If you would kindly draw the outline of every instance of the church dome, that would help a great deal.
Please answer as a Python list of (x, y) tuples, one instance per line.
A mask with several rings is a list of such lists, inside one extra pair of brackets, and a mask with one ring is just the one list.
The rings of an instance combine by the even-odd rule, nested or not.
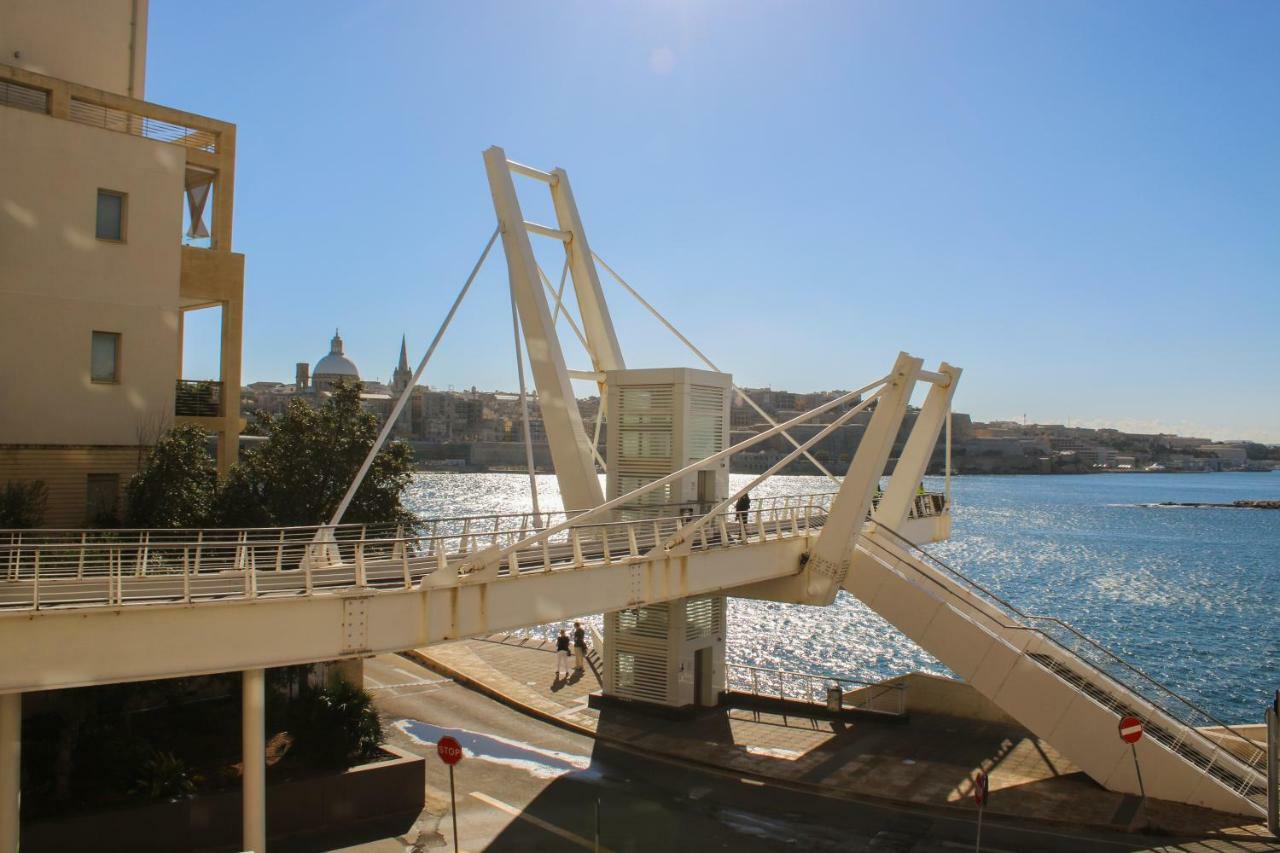
[(331, 351), (316, 363), (313, 373), (314, 379), (329, 378), (335, 379), (344, 378), (359, 379), (358, 369), (352, 361), (344, 356), (342, 340), (335, 329), (335, 334), (331, 341)]

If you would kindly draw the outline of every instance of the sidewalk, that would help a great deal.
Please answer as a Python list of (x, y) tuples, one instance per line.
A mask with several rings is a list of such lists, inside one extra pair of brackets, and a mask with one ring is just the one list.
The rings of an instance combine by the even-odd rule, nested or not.
[[(429, 667), (523, 711), (605, 741), (753, 775), (817, 786), (827, 791), (945, 808), (973, 810), (972, 781), (980, 769), (990, 776), (989, 812), (1020, 818), (1117, 829), (1133, 806), (1132, 798), (1103, 789), (1044, 742), (1016, 726), (934, 714), (913, 713), (908, 719), (859, 718), (853, 721), (829, 721), (740, 709), (712, 709), (692, 719), (670, 720), (622, 708), (589, 709), (588, 696), (601, 688), (593, 669), (554, 686), (555, 657), (548, 641), (511, 639), (471, 640), (432, 646), (409, 654)], [(1146, 808), (1151, 830), (1179, 836), (1268, 841), (1264, 826), (1251, 825), (1247, 819), (1179, 804), (1151, 800)]]

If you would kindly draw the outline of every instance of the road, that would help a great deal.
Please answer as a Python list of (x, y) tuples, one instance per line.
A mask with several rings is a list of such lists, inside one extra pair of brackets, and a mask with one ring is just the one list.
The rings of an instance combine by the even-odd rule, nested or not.
[[(456, 770), (460, 848), (465, 851), (565, 851), (594, 849), (595, 805), (599, 802), (601, 849), (627, 853), (634, 851), (898, 851), (902, 853), (952, 853), (973, 849), (976, 826), (970, 819), (827, 796), (608, 746), (530, 718), (395, 655), (385, 655), (366, 661), (366, 687), (374, 694), (391, 742), (428, 757), (428, 807), (408, 834), (340, 849), (373, 853), (452, 849), (447, 771), (435, 756), (434, 743), (442, 730), (455, 734), (468, 753)], [(983, 828), (983, 851), (1026, 851), (1243, 850), (1278, 849), (1264, 845), (1205, 846), (1117, 834), (1092, 833), (987, 820)]]

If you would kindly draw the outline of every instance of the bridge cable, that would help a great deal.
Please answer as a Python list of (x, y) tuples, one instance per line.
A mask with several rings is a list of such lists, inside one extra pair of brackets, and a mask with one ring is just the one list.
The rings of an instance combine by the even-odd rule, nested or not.
[[(328, 533), (332, 537), (332, 531), (341, 521), (355, 494), (369, 470), (375, 457), (385, 442), (444, 334), (487, 257), (501, 230), (500, 224), (492, 234), (461, 289), (412, 377), (391, 411), (378, 436), (330, 521)], [(322, 528), (316, 532), (318, 540), (327, 528)]]
[(536, 479), (526, 392), (526, 386), (521, 334), (513, 284), (510, 295), (515, 353), (519, 383), (519, 399), (523, 429), (523, 440), (528, 473), (535, 529), (542, 526), (537, 483)]
[[(592, 257), (632, 296), (644, 307), (710, 369), (717, 372), (723, 372), (668, 320), (633, 288), (611, 267), (597, 254), (592, 250)], [(733, 389), (743, 401), (750, 406), (774, 428), (779, 424), (760, 406), (738, 386), (734, 384)], [(808, 450), (802, 450), (803, 454), (816, 468), (838, 486), (840, 482), (826, 467), (810, 454)], [(781, 434), (797, 449), (801, 448), (800, 443), (784, 430)]]

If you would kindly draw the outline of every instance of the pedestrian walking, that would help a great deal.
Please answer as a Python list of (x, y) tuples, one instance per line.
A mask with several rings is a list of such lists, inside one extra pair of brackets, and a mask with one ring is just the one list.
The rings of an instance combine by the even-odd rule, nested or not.
[(567, 677), (569, 673), (568, 665), (570, 641), (564, 629), (561, 629), (556, 640), (556, 655), (557, 661), (556, 678), (557, 682), (562, 676)]
[(586, 650), (585, 631), (580, 622), (575, 622), (572, 637), (576, 671), (581, 672), (584, 670), (584, 658)]
[(739, 524), (746, 528), (751, 502), (751, 498), (749, 494), (744, 492), (735, 503), (735, 509)]

